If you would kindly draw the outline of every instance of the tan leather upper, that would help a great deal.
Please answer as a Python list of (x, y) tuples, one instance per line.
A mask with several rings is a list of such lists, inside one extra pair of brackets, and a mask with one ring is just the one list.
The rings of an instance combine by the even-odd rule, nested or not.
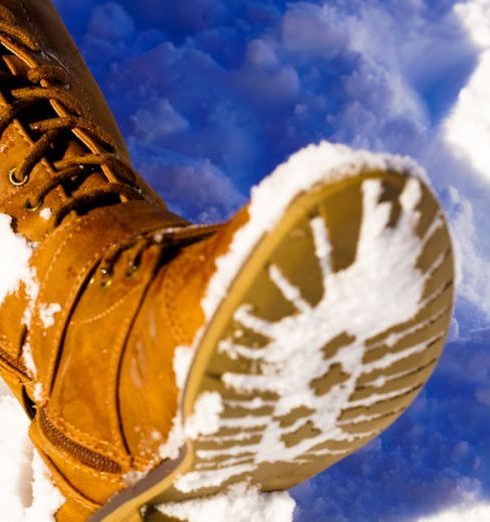
[[(0, 136), (0, 213), (12, 217), (12, 232), (29, 240), (32, 250), (30, 265), (36, 292), (20, 281), (18, 290), (0, 302), (0, 373), (33, 419), (30, 434), (67, 501), (56, 516), (59, 521), (85, 521), (91, 512), (135, 478), (134, 472), (145, 472), (161, 460), (157, 449), (165, 442), (176, 408), (177, 392), (171, 363), (176, 344), (189, 343), (203, 319), (199, 304), (206, 281), (214, 270), (214, 258), (230, 239), (230, 226), (207, 240), (218, 228), (193, 226), (171, 212), (137, 174), (126, 182), (135, 184), (139, 190), (123, 192), (119, 203), (96, 205), (93, 199), (83, 213), (73, 202), (126, 181), (116, 165), (129, 172), (126, 149), (109, 110), (54, 9), (48, 0), (0, 0), (0, 16), (6, 17), (0, 27), (1, 68), (21, 83), (22, 97), (49, 87), (58, 99), (48, 99), (56, 125), (71, 116), (58, 85), (25, 78), (42, 65), (52, 65), (68, 74), (67, 103), (81, 106), (73, 129), (61, 132), (63, 162), (90, 155), (96, 165), (70, 194), (63, 181), (50, 186), (64, 168), (45, 157), (35, 158), (34, 151), (46, 134), (33, 132), (30, 124), (46, 117), (46, 108), (38, 112), (35, 106), (12, 119)], [(21, 186), (14, 186), (9, 178), (34, 156), (27, 181)], [(12, 106), (14, 91), (0, 88), (0, 114), (7, 114)], [(106, 163), (107, 147), (92, 135), (92, 124), (97, 127), (94, 135), (106, 136), (115, 144)], [(33, 194), (43, 194), (39, 208), (28, 208)], [(58, 221), (53, 217), (68, 208)]]
[(105, 100), (92, 76), (87, 73), (87, 69), (78, 49), (75, 45), (56, 11), (49, 0), (2, 0), (1, 5), (7, 7), (14, 15), (19, 23), (33, 35), (41, 50), (36, 56), (36, 60), (47, 63), (58, 63), (70, 74), (70, 89), (80, 101), (87, 117), (104, 128), (117, 141), (119, 153), (127, 159), (129, 159), (125, 144), (112, 114), (108, 109)]

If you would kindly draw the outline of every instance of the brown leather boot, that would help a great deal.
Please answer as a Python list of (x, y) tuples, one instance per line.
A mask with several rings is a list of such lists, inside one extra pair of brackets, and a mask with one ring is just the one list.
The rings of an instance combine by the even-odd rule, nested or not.
[(131, 168), (122, 140), (100, 94), (54, 10), (46, 1), (1, 0), (0, 183), (0, 372), (32, 419), (31, 436), (66, 501), (56, 516), (58, 521), (137, 521), (146, 505), (213, 494), (236, 482), (249, 481), (267, 491), (287, 489), (336, 462), (379, 434), (405, 410), (429, 377), (441, 351), (451, 315), (453, 292), (453, 261), (447, 227), (436, 200), (411, 163), (399, 159), (354, 152), (331, 144), (314, 145), (294, 156), (255, 189), (250, 204), (223, 226), (195, 226), (172, 214)]

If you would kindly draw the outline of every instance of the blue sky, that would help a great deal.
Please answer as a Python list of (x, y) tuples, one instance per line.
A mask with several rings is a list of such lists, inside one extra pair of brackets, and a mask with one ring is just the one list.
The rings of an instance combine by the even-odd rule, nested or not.
[(347, 0), (313, 1), (251, 0), (121, 0), (113, 3), (100, 0), (54, 0), (109, 101), (128, 143), (136, 166), (175, 210), (195, 220), (213, 221), (226, 218), (245, 202), (249, 189), (289, 155), (306, 144), (324, 139), (378, 151), (411, 154), (428, 169), (430, 178), (448, 213), (460, 257), (460, 281), (457, 307), (449, 344), (434, 376), (410, 410), (383, 435), (359, 453), (295, 489), (298, 522), (320, 521), (339, 522), (411, 521), (471, 500), (490, 500), (490, 456), (488, 424), (490, 401), (490, 284), (486, 275), (490, 254), (490, 237), (485, 220), (490, 197), (490, 172), (478, 158), (485, 145), (470, 154), (461, 137), (469, 134), (468, 123), (479, 117), (474, 108), (483, 101), (479, 89), (462, 101), (461, 90), (470, 84), (490, 44), (488, 35), (471, 30), (476, 18), (490, 23), (490, 3), (485, 0)]

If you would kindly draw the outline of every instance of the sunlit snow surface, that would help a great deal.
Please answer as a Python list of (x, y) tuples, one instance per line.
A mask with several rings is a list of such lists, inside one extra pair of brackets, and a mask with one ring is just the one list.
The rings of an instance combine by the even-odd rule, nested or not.
[[(29, 264), (33, 248), (24, 238), (17, 234), (12, 229), (12, 220), (10, 216), (4, 214), (0, 214), (0, 304), (2, 304), (6, 296), (17, 291), (22, 285), (31, 301), (35, 301), (38, 293), (38, 288), (35, 271)], [(23, 321), (27, 324), (29, 324), (31, 313), (29, 306), (24, 315)]]
[(44, 464), (37, 453), (33, 449), (28, 436), (28, 419), (15, 400), (9, 394), (5, 386), (0, 382), (0, 519), (10, 522), (52, 522), (54, 514), (65, 501), (59, 492), (52, 484)]
[[(28, 436), (28, 419), (16, 401), (10, 394), (6, 387), (0, 379), (0, 518), (12, 522), (47, 522), (53, 519), (54, 514), (64, 502), (62, 495), (52, 484), (44, 464), (39, 456), (33, 449)], [(27, 325), (31, 324), (32, 310), (39, 292), (35, 269), (30, 266), (30, 261), (34, 247), (12, 229), (11, 217), (0, 213), (0, 306), (8, 295), (23, 289), (28, 297), (28, 304), (21, 319)], [(33, 377), (36, 373), (29, 345), (25, 345), (24, 360)], [(45, 314), (45, 322), (50, 322), (54, 313), (60, 310), (58, 304), (47, 306)]]
[(468, 505), (454, 508), (430, 517), (417, 519), (417, 522), (486, 522), (490, 520), (490, 504), (469, 503)]
[(455, 10), (468, 30), (476, 45), (482, 49), (477, 66), (467, 85), (461, 92), (458, 100), (444, 126), (445, 137), (448, 143), (453, 146), (454, 152), (470, 162), (478, 171), (490, 179), (490, 128), (489, 124), (490, 118), (490, 70), (490, 0), (474, 0), (473, 1), (456, 5)]
[(247, 484), (239, 484), (231, 487), (221, 494), (205, 499), (200, 499), (179, 503), (170, 503), (159, 506), (159, 511), (165, 514), (187, 522), (248, 522), (252, 521), (265, 522), (286, 522), (291, 521), (295, 505), (293, 500), (286, 492), (272, 493), (262, 493)]

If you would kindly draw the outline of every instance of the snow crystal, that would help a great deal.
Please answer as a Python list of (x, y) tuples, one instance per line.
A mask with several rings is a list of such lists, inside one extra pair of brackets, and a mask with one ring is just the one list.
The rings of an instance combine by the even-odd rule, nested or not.
[(60, 492), (53, 484), (48, 471), (44, 463), (38, 453), (34, 451), (32, 464), (33, 474), (33, 500), (31, 505), (26, 510), (25, 522), (53, 522), (55, 514), (66, 501)]
[[(173, 363), (173, 367), (177, 386), (179, 390), (183, 390), (195, 352), (195, 346), (202, 336), (204, 329), (200, 328), (195, 336), (193, 347), (185, 346), (180, 346), (176, 348)], [(186, 431), (184, 427), (180, 413), (179, 408), (173, 420), (172, 426), (165, 443), (160, 446), (159, 451), (161, 459), (174, 459), (178, 458), (180, 449), (185, 445), (186, 437)], [(195, 424), (197, 418), (195, 415), (193, 420), (190, 422), (191, 430), (196, 429), (191, 425)]]
[(132, 471), (125, 474), (122, 477), (125, 487), (132, 487), (148, 475), (148, 471)]
[(295, 503), (287, 492), (273, 493), (262, 493), (256, 488), (246, 484), (235, 484), (219, 495), (177, 503), (169, 503), (160, 505), (157, 509), (163, 514), (188, 522), (228, 522), (232, 520), (236, 522), (272, 522), (276, 521), (285, 522), (292, 522)]
[(215, 433), (220, 428), (220, 415), (224, 409), (221, 396), (218, 392), (205, 392), (199, 396), (194, 406), (194, 412), (186, 421), (183, 426), (181, 414), (177, 413), (173, 420), (173, 424), (165, 444), (160, 447), (159, 453), (162, 458), (176, 459), (179, 454), (179, 450), (185, 443), (186, 438), (195, 440), (200, 435), (209, 435)]
[[(184, 389), (185, 384), (194, 355), (194, 351), (191, 347), (187, 346), (180, 346), (176, 348), (174, 357), (173, 364), (174, 373), (176, 377), (176, 383), (179, 389)], [(203, 331), (202, 327), (199, 332), (196, 336), (196, 340), (201, 337)], [(197, 343), (194, 341), (194, 345)]]
[(45, 329), (47, 329), (51, 327), (55, 324), (54, 315), (61, 311), (61, 306), (57, 303), (47, 305), (47, 304), (40, 305), (39, 312), (40, 318), (43, 324)]

